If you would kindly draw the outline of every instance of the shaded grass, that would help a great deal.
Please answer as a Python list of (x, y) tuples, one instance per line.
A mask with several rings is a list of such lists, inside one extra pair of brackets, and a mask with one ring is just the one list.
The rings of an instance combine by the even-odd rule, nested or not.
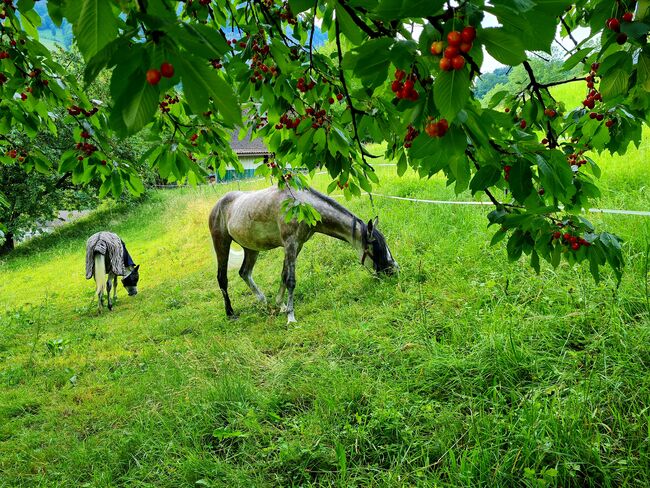
[[(648, 219), (593, 214), (590, 219), (624, 237), (627, 269), (619, 288), (609, 272), (600, 284), (593, 283), (587, 269), (543, 266), (539, 277), (522, 264), (507, 264), (503, 247), (490, 248), (484, 208), (413, 204), (375, 197), (373, 206), (366, 197), (345, 204), (366, 220), (375, 215), (402, 270), (398, 277), (378, 281), (358, 265), (355, 253), (340, 242), (319, 235), (307, 243), (297, 263), (296, 314), (300, 323), (287, 327), (283, 314), (258, 306), (236, 272), (231, 273), (231, 296), (240, 320), (226, 321), (215, 277), (214, 257), (207, 229), (208, 209), (232, 185), (156, 193), (134, 210), (107, 209), (26, 246), (0, 263), (0, 486), (436, 486), (649, 486), (650, 327), (645, 292), (646, 244), (650, 227)], [(114, 312), (96, 316), (92, 284), (84, 279), (84, 242), (89, 235), (100, 229), (114, 230), (124, 239), (137, 262), (142, 264), (140, 294), (130, 299), (122, 289)], [(604, 207), (650, 208), (645, 162), (636, 151), (630, 159), (603, 161), (605, 192), (598, 205)], [(381, 168), (384, 194), (439, 199), (459, 199), (442, 179), (392, 178), (394, 168)], [(256, 268), (256, 281), (269, 296), (276, 291), (283, 257), (280, 250), (262, 254)], [(247, 182), (241, 188), (263, 187), (265, 182)], [(322, 189), (327, 182), (318, 176), (315, 184)]]

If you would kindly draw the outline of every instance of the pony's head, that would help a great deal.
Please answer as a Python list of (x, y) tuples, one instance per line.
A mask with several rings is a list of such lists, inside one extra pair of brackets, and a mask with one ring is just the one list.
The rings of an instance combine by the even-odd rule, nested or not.
[(374, 219), (369, 221), (363, 233), (363, 252), (361, 262), (364, 266), (369, 266), (368, 258), (371, 263), (376, 273), (391, 275), (399, 270), (399, 266), (393, 258), (383, 235), (377, 228), (378, 220), (378, 216)]
[(123, 285), (127, 291), (129, 296), (133, 296), (138, 293), (137, 286), (139, 279), (139, 265), (137, 265), (121, 280)]

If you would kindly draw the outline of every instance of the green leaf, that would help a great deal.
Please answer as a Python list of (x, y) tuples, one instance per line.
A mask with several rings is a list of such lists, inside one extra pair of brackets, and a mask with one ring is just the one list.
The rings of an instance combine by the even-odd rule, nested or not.
[(498, 167), (489, 165), (485, 165), (480, 168), (471, 180), (470, 187), (473, 195), (479, 191), (482, 191), (494, 185), (501, 177), (501, 169)]
[(522, 159), (518, 159), (512, 163), (509, 178), (509, 184), (514, 198), (519, 202), (523, 203), (533, 191), (532, 172), (528, 161)]
[[(159, 87), (151, 85), (145, 81), (145, 73), (143, 69), (139, 69), (130, 75), (129, 82), (130, 90), (124, 91), (116, 102), (111, 115), (111, 121), (115, 129), (121, 133), (125, 127), (127, 134), (133, 134), (141, 129), (151, 121), (158, 105)], [(123, 128), (118, 121), (118, 117), (124, 124)]]
[(341, 31), (353, 44), (357, 45), (361, 44), (366, 36), (356, 24), (355, 24), (350, 15), (338, 2), (335, 9), (336, 13), (336, 17), (339, 22)]
[(408, 18), (426, 17), (438, 14), (444, 4), (444, 0), (381, 0), (375, 12), (381, 19), (390, 20)]
[(470, 93), (469, 86), (469, 74), (466, 69), (443, 72), (437, 76), (434, 85), (434, 101), (436, 106), (444, 118), (451, 122), (468, 101)]
[(566, 71), (570, 70), (574, 67), (590, 54), (593, 49), (592, 47), (586, 47), (588, 48), (583, 48), (579, 50), (566, 59), (563, 64), (562, 69)]
[(502, 28), (487, 28), (482, 31), (481, 38), (489, 54), (501, 63), (512, 66), (518, 65), (526, 59), (526, 55), (524, 47), (520, 39), (516, 36), (507, 32)]
[(88, 60), (107, 44), (111, 41), (116, 38), (118, 32), (117, 21), (111, 6), (112, 2), (108, 0), (82, 0), (81, 11), (78, 20), (74, 23), (73, 28), (78, 47), (85, 59)]
[(314, 0), (289, 0), (289, 4), (291, 8), (291, 10), (294, 15), (310, 9), (314, 6)]
[(208, 103), (211, 96), (225, 122), (233, 126), (241, 123), (241, 110), (231, 85), (226, 82), (216, 71), (208, 67), (206, 63), (192, 56), (179, 56), (174, 59), (183, 83), (183, 88), (190, 106), (196, 115), (208, 110)]
[(608, 101), (618, 96), (626, 93), (627, 91), (629, 77), (629, 73), (622, 69), (616, 69), (602, 76), (600, 87), (600, 91), (604, 99)]
[(120, 175), (118, 171), (113, 171), (110, 178), (111, 182), (111, 190), (114, 198), (118, 198), (122, 192), (122, 181)]
[(644, 52), (642, 52), (639, 56), (637, 67), (637, 82), (641, 87), (647, 91), (650, 91), (650, 55)]

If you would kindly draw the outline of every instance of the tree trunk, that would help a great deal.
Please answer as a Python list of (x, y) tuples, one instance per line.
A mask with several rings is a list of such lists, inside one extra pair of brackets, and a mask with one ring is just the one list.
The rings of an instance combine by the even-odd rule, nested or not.
[(10, 253), (15, 247), (14, 237), (12, 233), (11, 234), (10, 232), (5, 234), (5, 241), (0, 248), (0, 255), (4, 255)]

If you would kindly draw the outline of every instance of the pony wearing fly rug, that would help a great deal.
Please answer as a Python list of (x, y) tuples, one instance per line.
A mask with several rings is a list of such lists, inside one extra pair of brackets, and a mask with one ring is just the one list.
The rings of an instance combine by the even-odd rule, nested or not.
[[(93, 235), (87, 240), (86, 249), (86, 279), (95, 278), (98, 301), (98, 310), (101, 314), (104, 305), (102, 300), (105, 292), (107, 296), (109, 310), (112, 310), (113, 302), (117, 297), (117, 276), (124, 276), (121, 281), (130, 296), (137, 295), (137, 286), (139, 279), (139, 265), (135, 265), (123, 242), (117, 234), (103, 231)], [(113, 288), (113, 301), (109, 294)]]
[[(304, 243), (316, 233), (321, 233), (347, 242), (357, 250), (362, 265), (372, 266), (378, 274), (392, 274), (400, 268), (392, 256), (384, 238), (377, 228), (377, 219), (365, 223), (336, 201), (312, 189), (288, 191), (274, 187), (250, 192), (233, 191), (228, 193), (217, 202), (209, 215), (209, 226), (217, 259), (217, 278), (224, 300), (226, 313), (231, 319), (235, 316), (228, 293), (227, 266), (231, 244), (233, 240), (244, 249), (244, 260), (239, 271), (240, 275), (260, 301), (265, 302), (265, 297), (253, 280), (252, 271), (260, 252), (283, 246), (285, 255), (280, 287), (276, 302), (281, 305), (287, 291), (288, 295), (286, 307), (288, 322), (295, 322), (293, 295), (296, 284), (295, 263)], [(301, 202), (311, 204), (321, 215), (321, 221), (312, 227), (294, 220), (286, 223), (282, 203), (289, 198), (294, 198)]]

